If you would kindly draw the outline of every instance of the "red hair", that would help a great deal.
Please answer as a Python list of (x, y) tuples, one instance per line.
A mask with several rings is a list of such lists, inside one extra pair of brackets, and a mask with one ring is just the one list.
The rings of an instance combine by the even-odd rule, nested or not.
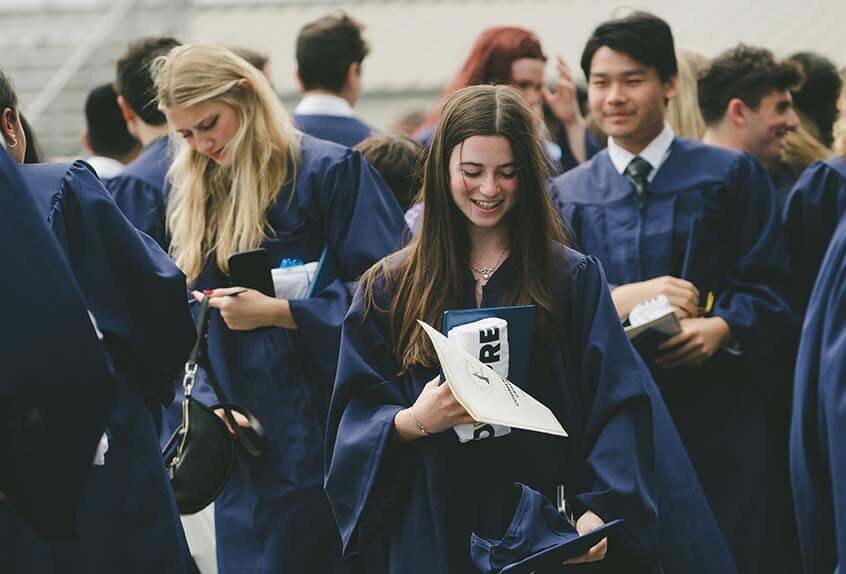
[(514, 61), (527, 58), (546, 61), (540, 42), (535, 34), (523, 28), (505, 26), (489, 28), (482, 32), (476, 40), (468, 57), (455, 77), (445, 90), (441, 100), (420, 125), (418, 132), (427, 128), (437, 122), (444, 101), (451, 95), (461, 89), (472, 85), (489, 84), (511, 84), (511, 66)]

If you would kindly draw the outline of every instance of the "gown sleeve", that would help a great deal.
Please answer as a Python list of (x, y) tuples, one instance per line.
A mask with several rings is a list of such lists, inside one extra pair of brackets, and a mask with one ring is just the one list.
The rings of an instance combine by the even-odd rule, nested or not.
[(727, 189), (729, 208), (722, 210), (722, 219), (714, 224), (723, 227), (720, 237), (731, 238), (724, 251), (729, 263), (727, 270), (727, 283), (716, 299), (712, 315), (722, 317), (730, 326), (734, 341), (739, 345), (739, 350), (759, 359), (782, 355), (794, 342), (799, 322), (791, 286), (782, 225), (776, 196), (771, 182), (762, 165), (748, 154), (743, 154), (734, 166)]
[(99, 326), (116, 368), (135, 385), (149, 402), (169, 399), (172, 394), (173, 383), (193, 344), (195, 333), (187, 301), (185, 277), (151, 237), (136, 230), (121, 212), (90, 167), (82, 162), (75, 162), (67, 172), (62, 183), (61, 198), (55, 204), (51, 218), (54, 231), (65, 239), (69, 247), (69, 260)]
[(165, 226), (165, 191), (141, 179), (126, 175), (119, 175), (107, 181), (106, 186), (113, 199), (127, 219), (139, 230), (150, 236), (164, 249), (168, 249), (168, 241)]
[(358, 151), (348, 150), (343, 159), (330, 167), (323, 177), (317, 209), (329, 252), (338, 277), (313, 297), (289, 301), (292, 314), (307, 346), (330, 377), (334, 377), (334, 368), (338, 355), (338, 334), (350, 301), (350, 285), (373, 264), (396, 249), (405, 230), (403, 214), (396, 200), (379, 175), (366, 162)]
[(631, 346), (620, 324), (600, 263), (592, 257), (587, 257), (574, 267), (571, 277), (572, 295), (567, 313), (572, 317), (572, 354), (580, 361), (578, 381), (587, 417), (580, 444), (585, 461), (577, 496), (579, 502), (606, 520), (625, 518), (623, 537), (655, 571), (677, 572), (690, 571), (715, 573), (735, 572), (736, 568), (664, 402), (645, 365)]
[(4, 150), (0, 149), (0, 258), (5, 273), (0, 274), (0, 287), (7, 297), (3, 317), (3, 343), (0, 347), (0, 461), (0, 489), (36, 533), (49, 539), (70, 537), (97, 443), (103, 431), (114, 391), (114, 375), (104, 349), (97, 337), (76, 282), (57, 244), (36, 208), (28, 189)]
[(784, 214), (784, 224), (787, 241), (787, 248), (791, 265), (802, 301), (806, 302), (839, 218), (846, 208), (846, 180), (833, 169), (824, 162), (819, 162), (806, 169), (794, 186), (786, 202)]
[(387, 467), (399, 469), (398, 457), (389, 454), (412, 449), (394, 449), (391, 440), (394, 417), (398, 411), (412, 404), (396, 374), (399, 369), (388, 339), (387, 320), (379, 311), (371, 309), (365, 317), (362, 297), (360, 289), (355, 296), (349, 313), (343, 325), (337, 378), (330, 408), (326, 449), (326, 491), (340, 529), (345, 553), (357, 549), (355, 535), (371, 498), (380, 498), (383, 506), (387, 504), (388, 490), (379, 487), (378, 475), (386, 472)]

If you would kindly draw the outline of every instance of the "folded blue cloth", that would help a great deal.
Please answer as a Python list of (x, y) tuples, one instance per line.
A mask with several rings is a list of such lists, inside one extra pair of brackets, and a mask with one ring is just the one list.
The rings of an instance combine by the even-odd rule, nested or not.
[(515, 487), (521, 488), (521, 495), (512, 520), (504, 536), (499, 540), (493, 540), (481, 537), (474, 532), (471, 536), (471, 557), (474, 564), (484, 574), (496, 574), (509, 565), (519, 562), (540, 552), (566, 543), (579, 538), (578, 533), (556, 509), (548, 499), (535, 490), (521, 483), (515, 483)]

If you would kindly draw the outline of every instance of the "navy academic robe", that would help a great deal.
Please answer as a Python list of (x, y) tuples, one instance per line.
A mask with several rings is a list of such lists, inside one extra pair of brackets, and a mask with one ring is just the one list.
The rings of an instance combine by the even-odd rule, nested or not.
[(846, 386), (846, 217), (842, 217), (823, 262), (807, 309), (797, 361), (790, 446), (790, 467), (804, 571), (808, 573), (842, 573), (846, 567), (846, 466)]
[[(305, 135), (301, 141), (302, 154), (294, 191), (286, 186), (267, 216), (275, 236), (262, 242), (275, 266), (284, 258), (297, 258), (305, 262), (318, 260), (325, 245), (335, 258), (339, 277), (313, 298), (289, 301), (298, 330), (265, 327), (249, 331), (230, 331), (218, 313), (212, 315), (209, 328), (209, 354), (213, 368), (228, 398), (256, 414), (268, 436), (268, 449), (257, 459), (239, 455), (231, 478), (215, 504), (218, 564), (220, 573), (343, 572), (338, 531), (323, 490), (323, 449), (326, 415), (335, 372), (342, 321), (351, 300), (345, 282), (355, 281), (372, 263), (394, 250), (404, 230), (403, 215), (391, 191), (357, 151)], [(228, 286), (230, 280), (211, 260), (193, 287), (200, 290)]]
[[(0, 275), (0, 290), (8, 297), (3, 316), (3, 335), (0, 349), (0, 490), (12, 505), (17, 513), (39, 534), (46, 537), (69, 537), (72, 533), (76, 514), (91, 466), (96, 446), (104, 430), (114, 388), (114, 374), (104, 348), (98, 339), (75, 280), (55, 240), (39, 214), (30, 194), (9, 155), (0, 148), (0, 260), (5, 271)], [(0, 527), (0, 541), (8, 535)]]
[(751, 156), (676, 137), (667, 156), (643, 198), (638, 198), (627, 178), (616, 171), (606, 151), (601, 152), (588, 163), (554, 180), (554, 199), (577, 244), (587, 253), (596, 256), (607, 270), (609, 283), (615, 286), (667, 275), (688, 278), (704, 293), (714, 291), (716, 299), (712, 315), (721, 317), (729, 324), (740, 354), (721, 349), (700, 367), (667, 369), (651, 366), (717, 518), (736, 557), (740, 572), (795, 572), (797, 554), (788, 501), (787, 443), (790, 385), (797, 319), (789, 298), (789, 276), (777, 202), (772, 185), (763, 167)]
[(334, 142), (349, 147), (353, 147), (371, 135), (373, 131), (371, 127), (355, 117), (315, 114), (292, 114), (292, 120), (296, 127), (305, 133), (317, 138)]
[(165, 225), (165, 215), (167, 192), (166, 175), (172, 160), (169, 151), (169, 138), (163, 137), (148, 145), (137, 158), (127, 165), (120, 175), (107, 181), (106, 185), (114, 200), (123, 213), (137, 228), (152, 237), (166, 251), (169, 245)]
[(784, 221), (789, 257), (802, 304), (806, 304), (830, 240), (841, 216), (846, 210), (846, 157), (837, 157), (810, 165), (796, 183), (788, 198), (784, 211)]
[(173, 494), (168, 483), (148, 405), (167, 395), (193, 344), (194, 332), (186, 297), (184, 276), (153, 240), (137, 230), (123, 216), (93, 171), (82, 161), (72, 165), (42, 164), (20, 166), (21, 173), (33, 194), (43, 221), (47, 222), (65, 254), (82, 292), (87, 307), (94, 317), (117, 374), (116, 397), (107, 421), (110, 443), (103, 466), (93, 466), (77, 518), (77, 539), (64, 545), (37, 540), (4, 508), (3, 521), (11, 521), (10, 536), (0, 537), (5, 557), (0, 562), (14, 564), (12, 571), (101, 573), (128, 572), (187, 573), (189, 557)]
[[(418, 367), (401, 376), (393, 348), (388, 308), (394, 295), (384, 282), (377, 283), (376, 307), (365, 316), (361, 292), (357, 293), (343, 327), (337, 379), (328, 417), (326, 490), (342, 533), (345, 551), (359, 553), (364, 572), (408, 574), (440, 572), (458, 574), (474, 572), (470, 559), (470, 532), (495, 532), (494, 524), (507, 524), (501, 506), (517, 480), (555, 500), (557, 484), (566, 486), (573, 507), (592, 510), (605, 520), (625, 518), (623, 532), (610, 541), (610, 553), (600, 572), (736, 572), (734, 564), (664, 404), (647, 370), (630, 346), (615, 313), (599, 262), (556, 244), (554, 275), (558, 285), (561, 319), (555, 339), (535, 347), (527, 392), (551, 408), (569, 434), (569, 439), (514, 429), (506, 436), (461, 444), (451, 430), (409, 443), (393, 442), (395, 413), (413, 404), (427, 382), (438, 374), (436, 369)], [(506, 260), (484, 288), (482, 307), (499, 305), (511, 267), (511, 259)], [(467, 308), (474, 305), (472, 286), (466, 294)]]

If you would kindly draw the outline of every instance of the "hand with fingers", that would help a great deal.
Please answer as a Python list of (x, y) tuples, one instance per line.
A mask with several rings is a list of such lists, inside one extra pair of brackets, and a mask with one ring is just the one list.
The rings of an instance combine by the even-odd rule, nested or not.
[[(582, 555), (566, 561), (565, 564), (574, 564), (601, 561), (605, 558), (608, 547), (608, 542), (607, 538), (603, 538), (600, 542), (595, 545), (586, 553)], [(576, 521), (576, 529), (579, 535), (584, 535), (605, 525), (603, 520), (593, 512), (588, 510)]]
[(716, 353), (719, 348), (730, 343), (732, 338), (731, 329), (727, 322), (720, 317), (694, 317), (680, 320), (681, 330), (678, 334), (660, 344), (657, 348), (662, 352), (655, 361), (656, 365), (669, 369), (684, 366), (696, 366), (700, 365)]
[(226, 325), (231, 329), (237, 331), (244, 331), (273, 326), (291, 329), (297, 328), (287, 300), (267, 296), (255, 290), (241, 287), (220, 288), (203, 292), (193, 291), (192, 295), (199, 301), (205, 297), (209, 297), (209, 306), (218, 310)]
[(626, 317), (637, 304), (662, 294), (666, 296), (679, 319), (698, 316), (700, 312), (699, 305), (699, 292), (694, 284), (686, 280), (666, 275), (648, 280), (619, 286), (612, 290), (612, 298), (621, 318)]
[[(238, 412), (233, 410), (231, 413), (236, 424), (243, 428), (251, 428), (250, 422), (245, 416)], [(213, 411), (225, 424), (230, 434), (235, 436), (235, 430), (231, 426), (225, 415), (223, 408), (218, 408)]]
[(398, 438), (402, 441), (408, 441), (439, 433), (458, 425), (476, 422), (456, 399), (447, 384), (440, 384), (440, 377), (435, 377), (426, 384), (415, 402), (411, 407), (401, 410), (395, 415), (394, 424)]
[(551, 93), (545, 86), (542, 91), (545, 103), (559, 120), (566, 126), (584, 122), (579, 105), (576, 87), (571, 70), (563, 58), (559, 54), (556, 58), (556, 66), (558, 74), (555, 91)]

